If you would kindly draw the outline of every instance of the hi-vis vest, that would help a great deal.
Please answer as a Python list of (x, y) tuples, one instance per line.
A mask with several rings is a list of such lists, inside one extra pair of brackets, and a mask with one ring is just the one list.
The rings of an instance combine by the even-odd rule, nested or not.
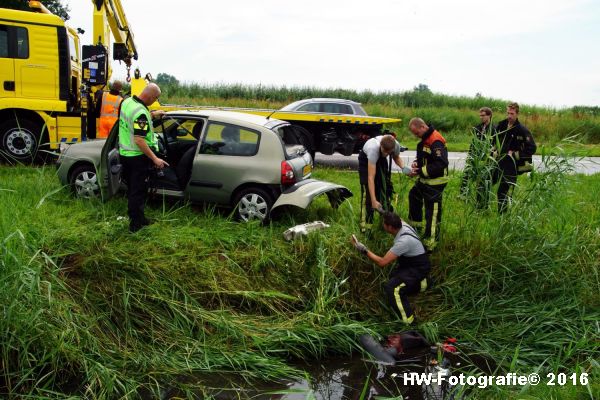
[(158, 142), (151, 125), (152, 121), (150, 112), (146, 106), (130, 97), (122, 101), (119, 122), (119, 154), (123, 156), (136, 156), (144, 154), (135, 143), (134, 138), (134, 123), (139, 116), (143, 114), (146, 115), (149, 125), (145, 140), (149, 147), (158, 150)]
[(425, 176), (426, 177), (418, 177), (419, 181), (425, 184), (434, 186), (448, 183), (449, 179), (448, 174), (448, 167), (447, 165), (443, 172), (443, 176), (439, 177), (431, 178), (427, 172), (427, 166), (429, 159), (432, 155), (431, 145), (437, 141), (441, 141), (445, 147), (446, 143), (445, 138), (435, 129), (424, 142), (423, 140), (423, 145), (422, 149), (423, 153), (422, 170)]
[(97, 138), (107, 138), (110, 131), (118, 118), (118, 112), (119, 106), (123, 99), (120, 95), (113, 95), (105, 91), (102, 96), (101, 102), (101, 106), (98, 130), (97, 131)]

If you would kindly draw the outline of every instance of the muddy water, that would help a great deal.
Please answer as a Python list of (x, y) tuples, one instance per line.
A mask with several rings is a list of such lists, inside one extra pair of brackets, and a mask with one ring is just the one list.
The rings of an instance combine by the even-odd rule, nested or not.
[[(462, 398), (455, 393), (461, 388), (450, 388), (433, 383), (428, 385), (404, 385), (404, 373), (429, 371), (437, 375), (436, 363), (439, 358), (428, 349), (405, 354), (397, 364), (392, 366), (365, 359), (358, 356), (351, 358), (334, 358), (309, 364), (305, 363), (294, 363), (293, 366), (305, 372), (305, 377), (294, 380), (288, 380), (277, 382), (252, 382), (240, 381), (239, 376), (227, 374), (213, 374), (193, 380), (192, 386), (204, 387), (203, 393), (197, 393), (200, 398), (211, 397), (218, 399), (280, 399), (284, 400), (309, 399), (326, 400), (391, 398), (417, 400), (449, 400)], [(446, 356), (450, 366), (451, 375), (466, 371), (470, 375), (481, 373), (490, 374), (494, 367), (485, 358), (458, 353)], [(166, 399), (183, 395), (172, 391), (167, 391), (162, 395)]]

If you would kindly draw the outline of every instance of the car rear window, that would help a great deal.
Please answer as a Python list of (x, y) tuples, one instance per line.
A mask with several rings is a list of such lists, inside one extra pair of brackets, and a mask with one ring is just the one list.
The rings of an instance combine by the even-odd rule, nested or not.
[(302, 133), (298, 130), (299, 128), (292, 125), (281, 125), (271, 129), (281, 138), (284, 145), (284, 149), (286, 154), (286, 159), (294, 158), (301, 154), (305, 153), (306, 151), (305, 147), (303, 146), (299, 137)]
[(368, 115), (366, 111), (364, 109), (360, 104), (354, 104), (355, 112), (356, 115), (361, 115), (366, 116)]

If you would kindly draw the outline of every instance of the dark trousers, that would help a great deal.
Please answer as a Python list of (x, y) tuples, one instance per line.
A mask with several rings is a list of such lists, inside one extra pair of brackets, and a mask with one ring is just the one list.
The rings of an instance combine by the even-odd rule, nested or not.
[(506, 210), (511, 200), (513, 191), (517, 181), (517, 168), (514, 159), (506, 154), (498, 163), (497, 167), (493, 173), (493, 184), (500, 182), (497, 193), (498, 203), (498, 212), (503, 214)]
[[(389, 157), (383, 158), (381, 156), (376, 165), (376, 174), (374, 178), (376, 199), (381, 203), (383, 208), (389, 211), (393, 210), (392, 206), (393, 186), (391, 180), (391, 160)], [(368, 160), (366, 155), (361, 150), (358, 157), (359, 163), (359, 176), (361, 187), (361, 223), (372, 224), (373, 222), (374, 212), (368, 186)]]
[(426, 225), (423, 240), (427, 247), (433, 248), (431, 238), (435, 242), (439, 240), (439, 224), (441, 223), (442, 211), (442, 195), (446, 184), (438, 185), (428, 185), (421, 182), (417, 181), (411, 189), (409, 193), (409, 220), (416, 222), (422, 222), (423, 216), (423, 205), (425, 210)]
[(144, 155), (139, 156), (128, 157), (120, 156), (123, 166), (123, 174), (127, 185), (128, 213), (130, 220), (130, 230), (137, 230), (143, 226), (146, 220), (144, 213), (144, 209), (148, 188), (148, 184), (150, 169), (152, 164), (149, 158)]
[(424, 277), (420, 277), (412, 273), (408, 270), (393, 274), (385, 285), (384, 290), (389, 304), (392, 308), (402, 320), (405, 323), (409, 324), (413, 322), (414, 318), (414, 313), (407, 296), (424, 291), (427, 287), (427, 279)]

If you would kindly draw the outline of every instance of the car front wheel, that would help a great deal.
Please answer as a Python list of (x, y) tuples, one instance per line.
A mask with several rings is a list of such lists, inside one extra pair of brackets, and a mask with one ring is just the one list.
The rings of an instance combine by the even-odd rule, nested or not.
[(244, 221), (249, 221), (253, 219), (257, 219), (263, 222), (268, 221), (271, 209), (273, 205), (273, 198), (268, 192), (260, 188), (256, 187), (254, 188), (248, 188), (241, 191), (236, 197), (234, 203), (236, 206), (236, 213), (239, 218)]
[(96, 171), (92, 165), (80, 165), (71, 174), (70, 184), (73, 191), (77, 197), (90, 199), (91, 198), (100, 198), (100, 188)]

